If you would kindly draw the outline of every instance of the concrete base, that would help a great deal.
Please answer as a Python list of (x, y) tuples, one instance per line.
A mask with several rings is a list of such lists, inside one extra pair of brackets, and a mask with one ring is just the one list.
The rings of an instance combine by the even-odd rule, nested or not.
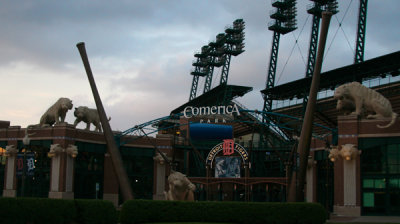
[(3, 190), (3, 197), (16, 197), (16, 190)]
[(359, 206), (334, 206), (333, 209), (333, 213), (338, 216), (355, 217), (357, 217), (361, 216), (361, 207)]
[(165, 200), (165, 195), (163, 194), (153, 194), (153, 200)]
[(107, 200), (112, 202), (116, 208), (117, 206), (118, 208), (119, 200), (119, 195), (117, 194), (103, 194), (103, 200)]
[(49, 194), (49, 198), (60, 199), (74, 199), (74, 192), (60, 192), (50, 191)]

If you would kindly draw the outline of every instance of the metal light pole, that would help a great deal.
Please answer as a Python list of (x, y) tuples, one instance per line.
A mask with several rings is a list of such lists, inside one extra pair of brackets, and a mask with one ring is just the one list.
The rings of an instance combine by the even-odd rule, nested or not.
[(319, 86), (320, 80), (320, 76), (322, 64), (328, 30), (332, 13), (330, 12), (322, 12), (322, 22), (321, 26), (320, 39), (318, 47), (316, 62), (309, 95), (309, 99), (307, 104), (306, 111), (302, 127), (298, 148), (300, 158), (299, 163), (299, 170), (297, 176), (297, 184), (296, 192), (291, 191), (289, 194), (288, 201), (297, 201), (299, 202), (304, 201), (304, 188), (308, 157), (309, 155), (313, 122), (313, 119)]
[(93, 76), (90, 66), (89, 61), (87, 56), (84, 42), (81, 42), (76, 45), (79, 51), (85, 68), (92, 91), (101, 123), (103, 128), (103, 132), (106, 139), (106, 141), (113, 165), (120, 187), (124, 201), (128, 200), (133, 199), (133, 195), (130, 183), (126, 171), (123, 166), (122, 158), (117, 146), (109, 123), (100, 97)]

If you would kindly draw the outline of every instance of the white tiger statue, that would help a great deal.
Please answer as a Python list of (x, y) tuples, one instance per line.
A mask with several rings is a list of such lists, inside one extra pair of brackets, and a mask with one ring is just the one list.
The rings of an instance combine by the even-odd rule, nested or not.
[(90, 130), (90, 124), (93, 124), (95, 127), (95, 131), (97, 131), (102, 132), (102, 128), (99, 116), (97, 109), (87, 108), (89, 107), (84, 106), (80, 106), (76, 108), (75, 107), (74, 115), (76, 118), (75, 122), (74, 123), (74, 127), (75, 127), (82, 121), (86, 123), (86, 127), (85, 130)]
[(67, 98), (59, 98), (56, 102), (56, 103), (51, 106), (41, 117), (39, 127), (50, 126), (54, 124), (56, 124), (63, 123), (65, 119), (67, 111), (73, 108), (72, 100), (71, 100)]
[(384, 118), (391, 118), (390, 123), (384, 126), (377, 125), (378, 128), (387, 128), (391, 126), (396, 122), (397, 118), (397, 113), (393, 112), (392, 107), (390, 101), (381, 94), (376, 91), (366, 87), (361, 84), (357, 82), (350, 82), (342, 85), (335, 89), (334, 98), (339, 101), (349, 100), (353, 101), (355, 106), (355, 110), (351, 113), (359, 116), (364, 113), (368, 113), (367, 119)]
[(169, 191), (164, 193), (166, 200), (171, 200), (190, 201), (194, 201), (194, 192), (196, 188), (196, 186), (192, 183), (190, 181), (185, 175), (179, 172), (175, 171), (172, 170), (171, 173), (168, 178), (169, 187)]

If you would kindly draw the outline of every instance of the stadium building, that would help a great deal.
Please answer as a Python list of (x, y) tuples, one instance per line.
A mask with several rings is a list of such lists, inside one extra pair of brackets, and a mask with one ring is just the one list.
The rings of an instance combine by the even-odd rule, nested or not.
[[(252, 91), (252, 87), (228, 85), (227, 81), (231, 57), (240, 55), (244, 50), (244, 21), (239, 19), (195, 55), (193, 78), (189, 101), (171, 111), (166, 111), (167, 116), (149, 121), (122, 132), (113, 132), (136, 199), (165, 200), (164, 191), (168, 190), (167, 178), (173, 169), (183, 173), (196, 185), (195, 200), (274, 202), (284, 202), (288, 200), (289, 189), (297, 184), (294, 180), (299, 170), (299, 153), (297, 147), (303, 121), (304, 110), (310, 89), (314, 64), (309, 62), (306, 77), (278, 86), (274, 86), (279, 35), (293, 31), (295, 27), (295, 0), (273, 1), (273, 6), (279, 8), (270, 15), (276, 22), (269, 24), (269, 29), (275, 32), (266, 88), (261, 91), (264, 101), (263, 111), (249, 109), (234, 100)], [(400, 51), (363, 61), (363, 48), (357, 48), (356, 60), (353, 64), (322, 73), (316, 110), (313, 115), (312, 137), (307, 166), (304, 193), (306, 201), (322, 203), (332, 214), (348, 216), (373, 215), (400, 215), (400, 129), (397, 117), (392, 127), (380, 128), (376, 126), (389, 124), (390, 119), (367, 119), (350, 114), (354, 109), (347, 111), (337, 111), (337, 102), (333, 97), (333, 91), (340, 85), (356, 81), (380, 93), (390, 101), (394, 112), (400, 113), (400, 81), (398, 77), (400, 66)], [(0, 186), (4, 189), (0, 193), (4, 197), (18, 197), (81, 198), (110, 200), (117, 206), (121, 201), (119, 187), (103, 133), (79, 129), (67, 123), (46, 127), (23, 128), (19, 126), (10, 126), (10, 121), (0, 121)], [(319, 21), (322, 9), (337, 13), (337, 1), (316, 1), (309, 11)], [(220, 84), (211, 89), (212, 76), (214, 67), (221, 67)], [(310, 46), (310, 59), (315, 60), (315, 52), (318, 35), (313, 35)], [(197, 97), (198, 80), (205, 77), (204, 92)], [(367, 13), (360, 8), (360, 14)], [(363, 45), (363, 39), (356, 43)]]

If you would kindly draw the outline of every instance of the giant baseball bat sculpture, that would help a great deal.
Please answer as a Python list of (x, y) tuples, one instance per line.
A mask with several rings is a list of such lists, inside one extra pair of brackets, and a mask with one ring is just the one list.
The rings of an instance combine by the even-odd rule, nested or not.
[(118, 149), (108, 120), (100, 97), (93, 76), (90, 66), (89, 61), (87, 56), (84, 42), (81, 42), (76, 45), (79, 51), (85, 68), (92, 91), (100, 119), (103, 129), (104, 134), (113, 165), (120, 187), (122, 195), (124, 201), (128, 200), (133, 199), (132, 189), (125, 169), (124, 169), (122, 160), (121, 155)]
[[(309, 99), (307, 105), (302, 127), (301, 134), (298, 145), (299, 157), (299, 170), (297, 176), (297, 190), (293, 187), (289, 189), (288, 202), (292, 202), (296, 201), (299, 202), (304, 201), (304, 187), (306, 174), (307, 162), (310, 150), (313, 123), (313, 119), (320, 80), (320, 76), (322, 64), (326, 41), (329, 27), (330, 21), (332, 14), (331, 12), (322, 12), (322, 21), (320, 34), (320, 38), (317, 51), (317, 56), (309, 94)], [(292, 184), (295, 184), (295, 181), (292, 181)]]

